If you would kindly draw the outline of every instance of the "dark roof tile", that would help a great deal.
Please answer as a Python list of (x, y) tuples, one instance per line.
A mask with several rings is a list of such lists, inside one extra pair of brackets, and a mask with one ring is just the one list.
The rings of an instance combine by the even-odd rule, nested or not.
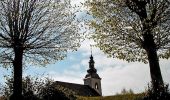
[(90, 87), (91, 86), (85, 85), (72, 83), (57, 81), (55, 82), (54, 82), (53, 86), (58, 85), (69, 89), (75, 92), (77, 94), (75, 95), (82, 96), (100, 96), (100, 94)]

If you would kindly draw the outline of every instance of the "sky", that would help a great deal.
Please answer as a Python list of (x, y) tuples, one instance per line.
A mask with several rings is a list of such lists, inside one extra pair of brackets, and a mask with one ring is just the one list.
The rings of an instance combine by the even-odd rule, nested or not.
[[(117, 93), (120, 93), (123, 88), (128, 89), (126, 90), (132, 89), (135, 93), (139, 93), (145, 91), (146, 88), (151, 79), (150, 78), (149, 66), (150, 65), (137, 62), (128, 63), (128, 62), (121, 60), (113, 58), (108, 58), (107, 55), (102, 52), (99, 48), (94, 48), (93, 46), (92, 52), (94, 59), (95, 63), (95, 67), (97, 70), (97, 72), (102, 79), (101, 81), (102, 87), (102, 92), (104, 96), (111, 95), (113, 95)], [(46, 65), (48, 66), (44, 67), (31, 66), (24, 69), (24, 76), (28, 75), (41, 77), (42, 76), (46, 77), (46, 76), (51, 78), (56, 81), (61, 81), (74, 83), (83, 84), (83, 80), (85, 76), (87, 73), (89, 58), (91, 54), (90, 45), (94, 44), (95, 43), (91, 40), (87, 40), (87, 39), (81, 43), (81, 47), (76, 51), (72, 52), (68, 52), (67, 56), (64, 60), (56, 62), (57, 63)], [(161, 59), (160, 62), (161, 69), (163, 78), (165, 82), (166, 83), (170, 83), (170, 77), (169, 79), (170, 73), (170, 60), (165, 60)], [(10, 75), (10, 71), (5, 69), (5, 68), (0, 67), (0, 77), (2, 77), (5, 75)], [(74, 4), (78, 5), (84, 0), (72, 0), (72, 4), (74, 5)], [(0, 78), (0, 83), (4, 83), (4, 78)]]

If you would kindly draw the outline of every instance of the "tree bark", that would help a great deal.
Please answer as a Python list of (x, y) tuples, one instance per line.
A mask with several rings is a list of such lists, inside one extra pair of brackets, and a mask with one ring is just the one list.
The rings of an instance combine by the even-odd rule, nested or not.
[(146, 50), (148, 58), (150, 68), (151, 80), (154, 91), (157, 92), (164, 87), (164, 84), (161, 72), (159, 63), (159, 59), (157, 55), (157, 51), (156, 46), (154, 42), (153, 35), (151, 34), (146, 34), (142, 37), (144, 37), (144, 49)]
[(14, 78), (13, 89), (13, 93), (10, 99), (11, 100), (22, 100), (23, 99), (22, 94), (22, 66), (23, 54), (23, 50), (21, 48), (17, 47), (15, 48), (14, 49), (15, 56), (13, 64), (14, 70)]

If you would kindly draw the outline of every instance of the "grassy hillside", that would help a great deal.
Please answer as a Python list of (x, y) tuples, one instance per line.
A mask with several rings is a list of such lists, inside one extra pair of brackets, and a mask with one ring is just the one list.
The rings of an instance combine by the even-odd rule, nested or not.
[[(124, 95), (117, 95), (111, 96), (97, 97), (78, 97), (77, 100), (142, 100), (142, 97), (145, 95), (143, 94), (128, 94)], [(0, 96), (0, 100), (5, 100), (5, 98), (1, 97)]]
[(127, 94), (125, 95), (118, 95), (112, 96), (98, 97), (78, 97), (78, 99), (76, 100), (142, 100), (142, 96), (143, 98), (144, 94)]

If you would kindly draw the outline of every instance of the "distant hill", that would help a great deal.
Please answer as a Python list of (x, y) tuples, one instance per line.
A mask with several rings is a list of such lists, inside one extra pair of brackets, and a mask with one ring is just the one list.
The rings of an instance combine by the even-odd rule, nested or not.
[(144, 94), (127, 94), (123, 95), (115, 95), (111, 96), (97, 97), (78, 97), (77, 100), (142, 100), (142, 99), (144, 96)]

